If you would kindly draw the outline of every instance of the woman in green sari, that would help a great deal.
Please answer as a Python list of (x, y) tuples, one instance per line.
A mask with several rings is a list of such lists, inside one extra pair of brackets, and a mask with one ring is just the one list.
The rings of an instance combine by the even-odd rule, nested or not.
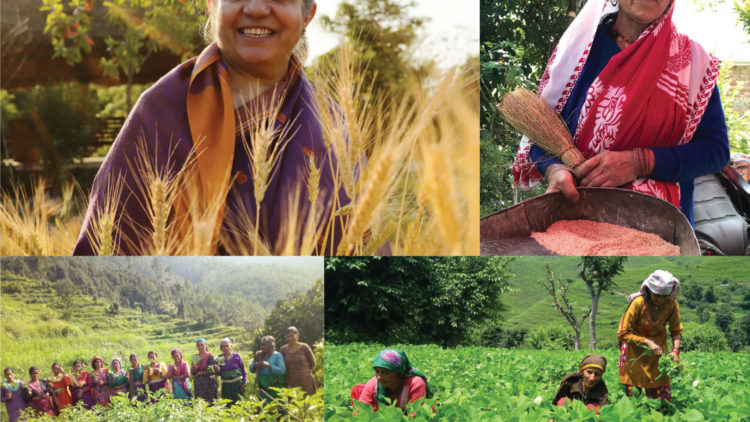
[(111, 369), (108, 374), (108, 384), (111, 390), (110, 396), (122, 394), (123, 395), (128, 392), (129, 383), (127, 377), (127, 372), (123, 368), (122, 361), (118, 358), (112, 358), (110, 365)]
[(138, 356), (135, 354), (131, 354), (129, 359), (131, 364), (131, 367), (127, 373), (129, 385), (129, 399), (136, 397), (138, 401), (145, 401), (147, 398), (147, 391), (146, 386), (143, 380), (144, 378), (144, 372), (148, 370), (148, 365), (139, 364)]

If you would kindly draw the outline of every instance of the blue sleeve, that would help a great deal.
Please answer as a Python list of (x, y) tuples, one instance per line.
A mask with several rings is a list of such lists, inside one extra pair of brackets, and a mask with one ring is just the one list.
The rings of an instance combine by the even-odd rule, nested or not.
[(691, 180), (704, 175), (720, 171), (727, 163), (729, 159), (729, 147), (728, 134), (718, 87), (717, 85), (712, 93), (708, 104), (694, 135), (688, 143), (681, 145), (669, 147), (652, 147), (655, 159), (654, 169), (650, 178), (657, 180), (677, 182), (687, 180)]
[(255, 364), (255, 359), (253, 359), (249, 365), (249, 369), (250, 373), (256, 373)]
[(271, 374), (275, 376), (279, 376), (280, 375), (285, 374), (286, 370), (284, 360), (282, 355), (278, 352), (274, 352), (271, 358), (268, 362), (271, 364)]
[(540, 147), (534, 144), (529, 151), (529, 155), (531, 160), (534, 164), (539, 172), (544, 175), (548, 167), (553, 164), (562, 164), (562, 161), (550, 154)]

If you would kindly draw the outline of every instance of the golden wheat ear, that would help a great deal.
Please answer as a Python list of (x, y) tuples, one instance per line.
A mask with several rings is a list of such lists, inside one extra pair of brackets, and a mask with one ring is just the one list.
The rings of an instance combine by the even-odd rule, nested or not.
[[(123, 217), (120, 211), (121, 205), (123, 201), (124, 179), (121, 175), (115, 175), (111, 174), (106, 176), (106, 192), (101, 204), (94, 204), (92, 214), (90, 220), (90, 228), (86, 233), (88, 240), (92, 247), (94, 254), (98, 256), (112, 256), (120, 253), (120, 245), (121, 239), (119, 227)], [(92, 198), (95, 202), (100, 199)]]

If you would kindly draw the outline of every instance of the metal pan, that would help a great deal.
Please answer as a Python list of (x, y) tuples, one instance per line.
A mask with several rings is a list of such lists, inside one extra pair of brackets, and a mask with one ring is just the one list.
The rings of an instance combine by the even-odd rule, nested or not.
[(554, 255), (531, 237), (532, 231), (537, 232), (544, 231), (556, 221), (584, 219), (615, 224), (659, 235), (662, 239), (680, 247), (681, 255), (692, 256), (701, 255), (696, 237), (688, 220), (680, 211), (670, 203), (653, 196), (622, 189), (604, 188), (578, 188), (579, 200), (575, 203), (567, 200), (559, 193), (550, 193), (535, 197), (485, 217), (480, 220), (480, 255)]

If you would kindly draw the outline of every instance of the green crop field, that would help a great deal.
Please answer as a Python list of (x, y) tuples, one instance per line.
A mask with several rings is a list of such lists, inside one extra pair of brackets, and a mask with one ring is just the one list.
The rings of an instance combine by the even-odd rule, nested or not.
[[(424, 405), (409, 408), (414, 417), (405, 417), (399, 409), (385, 408), (373, 413), (367, 404), (356, 402), (358, 420), (513, 421), (598, 421), (750, 421), (750, 354), (722, 352), (716, 353), (686, 352), (681, 355), (683, 370), (671, 380), (675, 411), (673, 416), (664, 416), (655, 409), (657, 401), (625, 397), (619, 384), (616, 349), (599, 351), (607, 357), (609, 364), (603, 379), (608, 386), (611, 405), (603, 406), (598, 416), (578, 402), (564, 408), (552, 406), (551, 401), (563, 375), (576, 371), (579, 361), (589, 352), (547, 351), (469, 347), (445, 349), (432, 345), (388, 345), (405, 351), (413, 365), (426, 375), (436, 395)], [(325, 383), (327, 387), (325, 393), (326, 421), (351, 419), (353, 412), (350, 402), (350, 390), (353, 385), (365, 382), (375, 374), (371, 366), (374, 356), (386, 346), (376, 344), (351, 344), (347, 345), (328, 345), (326, 351)]]
[[(116, 315), (108, 312), (109, 304), (98, 302), (87, 296), (77, 296), (73, 316), (69, 318), (61, 318), (56, 295), (53, 289), (42, 288), (39, 282), (3, 271), (2, 278), (3, 286), (13, 285), (13, 293), (2, 292), (2, 323), (0, 331), (0, 368), (13, 367), (17, 378), (27, 382), (29, 366), (39, 366), (42, 379), (51, 376), (51, 364), (58, 360), (69, 373), (74, 359), (82, 359), (85, 368), (90, 368), (90, 358), (95, 355), (103, 357), (106, 366), (113, 357), (118, 357), (129, 367), (127, 360), (131, 353), (137, 353), (143, 363), (149, 350), (156, 350), (162, 362), (171, 363), (170, 352), (173, 348), (180, 348), (186, 357), (196, 352), (195, 342), (200, 336), (207, 339), (210, 352), (219, 353), (219, 341), (227, 336), (234, 340), (234, 351), (242, 354), (247, 365), (252, 360), (251, 335), (241, 327), (217, 325), (207, 326), (166, 315), (144, 313), (127, 307), (121, 307)], [(249, 374), (247, 400), (230, 409), (221, 406), (209, 407), (202, 402), (195, 401), (188, 405), (179, 400), (165, 399), (153, 405), (135, 407), (125, 399), (115, 400), (107, 411), (100, 413), (78, 409), (70, 409), (54, 420), (85, 421), (94, 420), (117, 421), (186, 421), (277, 420), (278, 414), (273, 410), (276, 405), (265, 406), (252, 395), (256, 392), (253, 374)], [(322, 391), (311, 397), (303, 397), (298, 390), (286, 390), (280, 404), (289, 410), (291, 420), (322, 420)], [(3, 405), (0, 420), (7, 420)]]

